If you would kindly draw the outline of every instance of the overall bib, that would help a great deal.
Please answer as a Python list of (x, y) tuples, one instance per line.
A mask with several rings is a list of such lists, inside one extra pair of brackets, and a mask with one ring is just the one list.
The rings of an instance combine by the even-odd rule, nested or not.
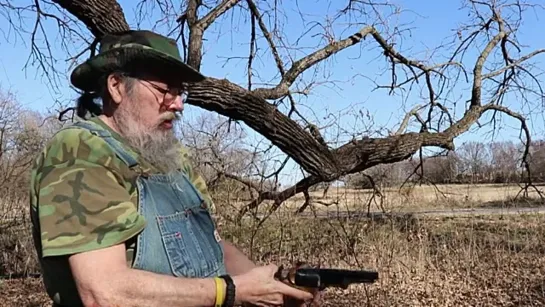
[[(143, 231), (137, 237), (132, 268), (179, 277), (192, 277), (201, 278), (224, 275), (226, 271), (224, 263), (224, 252), (222, 246), (218, 241), (213, 221), (204, 200), (184, 172), (180, 171), (174, 171), (167, 175), (160, 174), (140, 175), (136, 181), (138, 193), (138, 212), (146, 218), (147, 224)], [(100, 137), (111, 147), (119, 158), (132, 169), (139, 164), (124, 147), (106, 130), (96, 124), (88, 122), (77, 122), (72, 127), (83, 128)]]

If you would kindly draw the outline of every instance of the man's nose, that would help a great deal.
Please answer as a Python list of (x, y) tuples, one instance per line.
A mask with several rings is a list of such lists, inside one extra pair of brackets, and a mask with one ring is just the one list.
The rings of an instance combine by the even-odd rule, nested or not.
[(169, 111), (176, 112), (180, 112), (183, 110), (183, 106), (184, 102), (183, 101), (182, 96), (178, 95), (174, 100), (168, 107)]

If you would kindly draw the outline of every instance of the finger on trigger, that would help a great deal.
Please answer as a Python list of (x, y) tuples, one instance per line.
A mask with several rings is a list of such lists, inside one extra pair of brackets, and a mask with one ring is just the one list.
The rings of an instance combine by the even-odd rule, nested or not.
[(277, 282), (278, 287), (280, 287), (280, 289), (284, 294), (304, 301), (306, 300), (310, 300), (314, 298), (314, 295), (308, 292), (301, 290), (295, 288), (285, 284), (285, 283), (281, 282)]

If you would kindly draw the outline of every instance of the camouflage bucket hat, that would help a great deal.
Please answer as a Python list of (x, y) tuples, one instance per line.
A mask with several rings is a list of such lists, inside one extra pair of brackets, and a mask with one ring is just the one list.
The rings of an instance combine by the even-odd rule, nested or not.
[(174, 40), (150, 31), (140, 30), (132, 30), (121, 33), (105, 35), (101, 41), (98, 54), (75, 68), (71, 75), (71, 83), (80, 90), (87, 91), (95, 90), (100, 77), (115, 70), (123, 71), (128, 73), (142, 71), (148, 71), (152, 69), (162, 77), (167, 79), (171, 82), (195, 82), (202, 81), (205, 77), (197, 71), (182, 61), (177, 45)]

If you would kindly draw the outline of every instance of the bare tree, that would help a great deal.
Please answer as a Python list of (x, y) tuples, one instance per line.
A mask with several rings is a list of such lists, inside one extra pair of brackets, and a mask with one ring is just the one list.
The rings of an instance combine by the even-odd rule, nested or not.
[[(496, 183), (501, 183), (518, 182), (520, 179), (519, 173), (523, 170), (520, 164), (522, 153), (516, 145), (511, 141), (509, 142), (493, 142), (489, 144), (492, 168), (494, 175), (493, 181)], [(539, 169), (532, 165), (532, 169), (536, 170)]]
[(454, 183), (460, 171), (460, 158), (455, 152), (451, 152), (446, 155), (441, 155), (434, 157), (430, 157), (425, 159), (423, 165), (424, 173), (427, 180), (432, 183), (437, 184), (443, 184)]
[[(168, 34), (180, 40), (187, 63), (197, 69), (201, 68), (206, 33), (214, 23), (221, 23), (228, 15), (245, 16), (249, 23), (248, 30), (247, 83), (244, 87), (224, 79), (209, 77), (203, 82), (191, 86), (187, 103), (241, 122), (261, 135), (301, 167), (304, 178), (292, 186), (280, 191), (262, 190), (248, 206), (253, 209), (265, 200), (273, 200), (276, 209), (287, 199), (298, 193), (308, 194), (309, 187), (324, 182), (330, 182), (349, 174), (357, 173), (378, 165), (406, 160), (425, 147), (436, 147), (446, 150), (454, 150), (453, 140), (481, 121), (495, 123), (500, 114), (512, 117), (520, 122), (527, 149), (530, 142), (530, 132), (524, 116), (502, 103), (511, 95), (515, 95), (522, 105), (535, 107), (544, 97), (539, 76), (540, 71), (531, 61), (545, 49), (525, 50), (517, 36), (526, 15), (542, 8), (539, 3), (521, 0), (464, 0), (461, 9), (467, 12), (468, 19), (441, 45), (427, 52), (434, 57), (425, 58), (403, 53), (403, 38), (410, 33), (407, 28), (390, 25), (390, 20), (404, 11), (386, 1), (364, 1), (346, 0), (333, 15), (309, 21), (310, 16), (298, 12), (306, 25), (301, 31), (302, 37), (315, 36), (318, 46), (307, 54), (296, 43), (289, 43), (282, 30), (283, 5), (276, 1), (236, 0), (208, 1), (186, 0), (178, 2), (167, 0), (148, 1), (140, 0), (137, 5), (136, 22), (153, 17), (148, 13), (154, 9), (161, 11), (157, 22), (170, 28)], [(413, 106), (400, 121), (399, 127), (389, 127), (388, 132), (365, 136), (356, 130), (345, 133), (350, 137), (342, 142), (326, 135), (325, 123), (308, 121), (299, 111), (298, 100), (321, 84), (320, 80), (303, 78), (318, 74), (320, 66), (354, 46), (360, 46), (363, 52), (369, 52), (385, 62), (384, 72), (390, 81), (377, 80), (375, 90), (382, 90), (389, 95), (401, 95), (402, 99), (409, 99), (411, 91), (420, 97), (421, 104)], [(115, 0), (67, 0), (35, 1), (27, 7), (17, 8), (13, 4), (0, 2), (5, 11), (33, 10), (36, 14), (36, 26), (31, 30), (33, 54), (44, 70), (49, 59), (36, 45), (35, 33), (44, 32), (39, 22), (45, 18), (56, 20), (61, 33), (89, 42), (83, 53), (69, 54), (74, 59), (89, 50), (93, 53), (97, 40), (106, 33), (129, 30), (129, 26), (121, 7)], [(253, 68), (263, 50), (269, 51), (278, 72), (273, 81), (257, 83), (257, 73)], [(457, 97), (452, 88), (466, 88), (463, 97)], [(76, 27), (82, 24), (88, 28), (89, 34)], [(476, 58), (467, 58), (470, 52), (476, 52)], [(457, 115), (456, 108), (463, 108), (461, 115)], [(287, 103), (286, 111), (281, 110), (283, 103)]]
[(44, 117), (39, 113), (24, 109), (18, 101), (12, 92), (7, 91), (5, 92), (0, 92), (0, 196), (0, 222), (7, 220), (10, 222), (17, 222), (24, 219), (26, 207), (23, 202), (27, 196), (29, 170), (36, 157), (48, 136), (51, 136), (48, 129), (44, 129)]
[(473, 142), (466, 142), (456, 151), (461, 160), (461, 164), (462, 168), (460, 171), (471, 178), (471, 183), (488, 182), (488, 176), (491, 165), (491, 158), (487, 149), (488, 149), (484, 143), (472, 141)]
[(193, 120), (185, 121), (178, 131), (184, 142), (191, 151), (192, 161), (196, 169), (205, 179), (209, 188), (216, 192), (225, 191), (237, 198), (242, 197), (240, 193), (246, 194), (250, 199), (254, 198), (259, 191), (268, 190), (274, 190), (279, 180), (273, 176), (265, 175), (269, 168), (275, 169), (274, 165), (270, 167), (271, 158), (266, 150), (262, 152), (257, 145), (245, 143), (246, 132), (239, 125), (220, 115), (215, 115), (208, 113)]
[(528, 163), (533, 167), (530, 169), (534, 170), (533, 174), (531, 179), (540, 182), (545, 182), (545, 140), (536, 140), (531, 143), (529, 152), (530, 158), (529, 156)]
[(10, 93), (5, 93), (0, 98), (0, 182), (0, 189), (2, 189), (4, 193), (7, 192), (7, 188), (12, 184), (15, 178), (19, 176), (24, 167), (27, 162), (19, 153), (22, 144), (19, 140), (20, 125), (19, 120), (23, 111), (20, 106), (15, 100), (14, 96)]

